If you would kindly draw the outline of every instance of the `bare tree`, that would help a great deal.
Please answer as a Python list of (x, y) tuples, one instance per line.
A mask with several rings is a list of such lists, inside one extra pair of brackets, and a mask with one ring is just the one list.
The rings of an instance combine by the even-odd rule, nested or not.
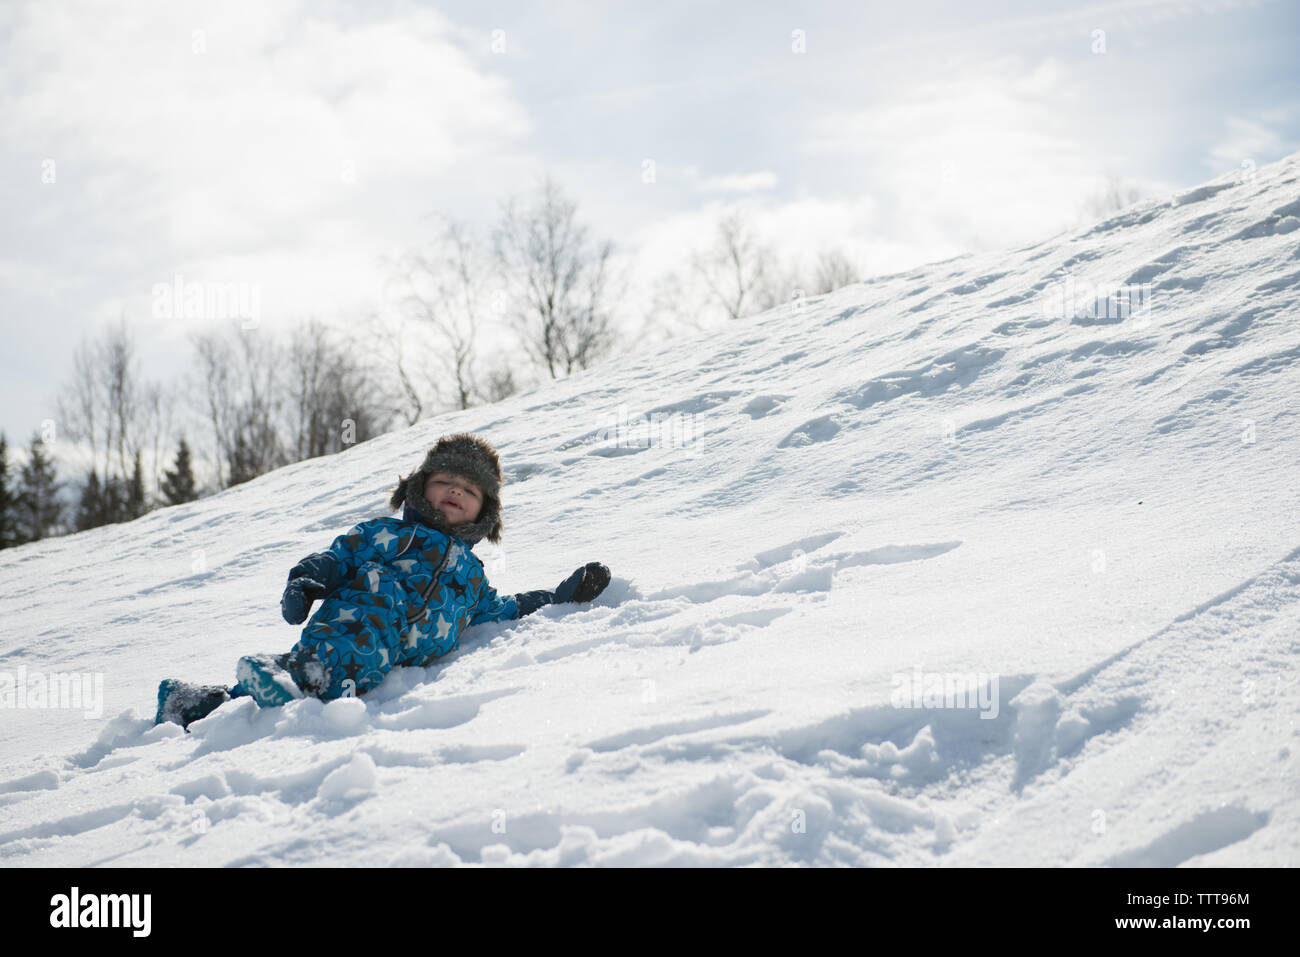
[(403, 314), (386, 314), (373, 311), (355, 320), (343, 334), (345, 346), (350, 353), (363, 359), (375, 371), (374, 398), (385, 406), (387, 419), (400, 418), (409, 426), (420, 420), (426, 412), (429, 396), (436, 394), (437, 388), (434, 377), (429, 375), (428, 350), (422, 344), (424, 332)]
[(105, 342), (103, 356), (110, 442), (118, 454), (118, 475), (124, 477), (128, 475), (128, 460), (134, 459), (139, 447), (139, 437), (134, 434), (139, 394), (135, 346), (123, 319), (110, 333)]
[(338, 340), (333, 330), (317, 320), (302, 322), (292, 333), (285, 377), (288, 406), (293, 412), (287, 433), (293, 437), (294, 461), (337, 452), (353, 443), (367, 440), (383, 432), (392, 416), (386, 407), (387, 398), (364, 361)]
[(450, 396), (438, 398), (455, 408), (465, 409), (473, 405), (478, 390), (475, 382), (476, 342), (485, 319), (490, 270), (470, 232), (463, 224), (438, 216), (440, 223), (438, 235), (428, 249), (409, 252), (397, 265), (403, 288), (402, 305), (417, 323), (432, 332), (438, 346), (432, 353), (450, 385)]
[(137, 517), (158, 503), (163, 451), (170, 440), (176, 407), (174, 388), (141, 377), (135, 339), (125, 317), (107, 328), (98, 339), (83, 339), (73, 352), (73, 376), (56, 402), (65, 435), (87, 448), (91, 461), (83, 471), (75, 528), (83, 529)]
[(775, 251), (760, 239), (749, 217), (743, 210), (737, 208), (729, 211), (720, 218), (712, 245), (705, 250), (693, 252), (690, 261), (691, 270), (703, 285), (708, 302), (721, 307), (729, 318), (734, 319), (764, 311), (786, 298), (778, 275), (780, 271)]
[(198, 386), (189, 390), (189, 395), (203, 397), (202, 409), (197, 410), (206, 417), (212, 431), (213, 460), (215, 471), (215, 484), (218, 489), (227, 487), (225, 465), (231, 460), (233, 449), (232, 445), (235, 397), (234, 362), (230, 345), (222, 338), (213, 334), (203, 334), (192, 337)]
[(721, 214), (709, 245), (690, 251), (683, 267), (660, 275), (652, 286), (642, 332), (647, 335), (669, 336), (706, 329), (724, 321), (756, 314), (791, 300), (799, 290), (809, 291), (794, 266), (781, 258), (773, 246), (761, 240), (749, 214), (739, 206)]
[(483, 400), (488, 403), (496, 402), (515, 394), (519, 388), (514, 371), (507, 362), (501, 361), (483, 377), (483, 384), (480, 390), (480, 394)]
[(328, 397), (337, 382), (337, 359), (332, 353), (325, 329), (318, 321), (312, 320), (297, 326), (290, 339), (287, 374), (289, 398), (295, 411), (293, 436), (294, 452), (293, 458), (298, 461), (326, 454), (332, 427)]
[(238, 460), (241, 478), (252, 478), (289, 463), (291, 458), (285, 446), (284, 434), (279, 426), (282, 418), (284, 397), (277, 380), (278, 373), (283, 366), (282, 351), (274, 340), (256, 330), (241, 330), (237, 351), (243, 389), (242, 400), (236, 403), (235, 438), (242, 453)]
[(151, 394), (158, 387), (141, 381), (134, 340), (124, 318), (106, 330), (101, 340), (81, 340), (73, 355), (73, 378), (57, 401), (59, 417), (69, 438), (86, 444), (92, 459), (91, 468), (108, 479), (127, 481), (136, 455), (145, 449), (150, 429)]
[(709, 317), (717, 311), (706, 304), (704, 287), (690, 270), (674, 269), (659, 275), (650, 285), (648, 301), (640, 318), (640, 326), (629, 334), (631, 339), (639, 343), (650, 343), (669, 340), (683, 334), (687, 335), (704, 330), (709, 324)]
[(831, 292), (860, 280), (860, 272), (843, 251), (838, 248), (830, 248), (822, 250), (814, 264), (809, 293), (813, 295), (819, 295)]
[(1110, 174), (1104, 185), (1095, 190), (1084, 202), (1084, 214), (1089, 221), (1099, 220), (1110, 216), (1143, 199), (1145, 194), (1141, 188), (1124, 182), (1118, 175)]
[(86, 443), (92, 456), (92, 468), (98, 468), (98, 444), (103, 427), (102, 416), (103, 404), (101, 381), (97, 362), (98, 344), (82, 339), (73, 352), (73, 378), (56, 401), (59, 421), (63, 430), (72, 440)]
[(284, 402), (283, 391), (277, 386), (277, 374), (283, 365), (282, 349), (262, 330), (239, 330), (233, 343), (216, 334), (195, 335), (193, 342), (206, 398), (206, 412), (213, 434), (218, 487), (227, 487), (263, 474), (290, 461), (281, 424)]
[(612, 243), (592, 241), (587, 228), (576, 223), (576, 204), (567, 199), (554, 181), (547, 177), (533, 202), (525, 207), (516, 197), (503, 204), (501, 223), (493, 235), (497, 264), (514, 293), (512, 315), (524, 352), (554, 379), (591, 366), (613, 349), (612, 311), (620, 295), (611, 273)]
[(160, 494), (165, 464), (163, 458), (166, 446), (171, 442), (176, 404), (174, 389), (160, 384), (151, 382), (144, 385), (141, 395), (141, 415), (142, 441), (147, 441), (149, 446), (154, 494)]

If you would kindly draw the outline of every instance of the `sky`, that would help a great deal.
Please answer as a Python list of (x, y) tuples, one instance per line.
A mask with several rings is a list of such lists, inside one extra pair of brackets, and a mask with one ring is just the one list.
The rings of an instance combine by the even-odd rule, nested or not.
[(0, 238), (0, 426), (15, 447), (57, 414), (55, 400), (70, 378), (75, 345), (122, 317), (132, 325), (146, 378), (174, 382), (184, 371), (192, 319), (158, 314), (159, 288), (197, 282), (255, 291), (260, 323), (273, 330), (309, 317), (342, 324), (391, 305), (392, 258), (428, 239), (434, 212), (454, 216), (485, 236), (504, 201), (551, 175), (574, 200), (591, 234), (612, 240), (631, 289), (624, 317), (632, 326), (650, 283), (706, 243), (722, 211), (741, 204), (764, 236), (795, 260), (838, 246), (865, 277), (971, 252), (1023, 245), (1081, 223), (1092, 197), (1111, 179), (1156, 197), (1236, 169), (1263, 165), (1300, 149), (1300, 4), (1280, 0), (1177, 2), (656, 3), (158, 2), (126, 4), (17, 2), (0, 5)]

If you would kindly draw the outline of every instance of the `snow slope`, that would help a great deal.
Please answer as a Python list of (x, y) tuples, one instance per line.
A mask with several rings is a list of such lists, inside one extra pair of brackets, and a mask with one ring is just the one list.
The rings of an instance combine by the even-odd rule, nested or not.
[[(16, 707), (0, 710), (0, 859), (6, 865), (457, 864), (1296, 865), (1300, 837), (1295, 753), (1300, 747), (1294, 655), (1300, 648), (1300, 373), (1300, 153), (1240, 181), (1238, 173), (1022, 250), (956, 259), (872, 280), (607, 365), (493, 406), (445, 417), (137, 521), (0, 553), (0, 672), (100, 674), (103, 709)], [(505, 550), (478, 546), (498, 591), (552, 587), (584, 561), (606, 561), (616, 579), (595, 604), (549, 607), (521, 621), (471, 629), (458, 652), (427, 669), (402, 669), (365, 700), (304, 701), (264, 713), (240, 699), (191, 729), (150, 726), (159, 678), (230, 682), (240, 654), (288, 649), (299, 631), (279, 620), (278, 599), (290, 564), (383, 508), (388, 489), (439, 435), (463, 429), (486, 434), (507, 464)], [(619, 415), (678, 414), (652, 441), (609, 441)], [(1133, 313), (1096, 306), (1087, 286), (1123, 285)]]

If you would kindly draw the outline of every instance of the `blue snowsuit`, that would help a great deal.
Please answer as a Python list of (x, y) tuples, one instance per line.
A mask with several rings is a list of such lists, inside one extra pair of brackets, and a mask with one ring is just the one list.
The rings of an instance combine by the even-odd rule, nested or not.
[(326, 556), (338, 564), (332, 590), (306, 624), (291, 654), (310, 649), (325, 666), (328, 686), (319, 697), (331, 699), (364, 692), (378, 685), (393, 667), (427, 664), (455, 649), (465, 626), (519, 618), (554, 600), (553, 593), (541, 591), (500, 597), (487, 581), (483, 566), (465, 542), (423, 523), (408, 507), (402, 519), (383, 517), (365, 521), (335, 539), (327, 551), (305, 558), (290, 574), (290, 579), (319, 567)]

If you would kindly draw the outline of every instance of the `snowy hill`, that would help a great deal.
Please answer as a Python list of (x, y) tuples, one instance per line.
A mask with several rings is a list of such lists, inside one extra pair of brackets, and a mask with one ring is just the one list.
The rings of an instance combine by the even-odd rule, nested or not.
[[(1300, 843), (1294, 655), (1300, 648), (1300, 153), (1241, 180), (1238, 173), (1016, 252), (966, 257), (863, 283), (593, 370), (496, 405), (442, 418), (134, 522), (0, 553), (0, 671), (53, 688), (52, 673), (99, 675), (104, 699), (53, 709), (11, 694), (0, 724), (0, 860), (9, 865), (443, 864), (1297, 865)], [(388, 491), (441, 433), (481, 432), (499, 448), (507, 473), (505, 550), (477, 547), (498, 592), (553, 586), (585, 561), (605, 561), (616, 579), (592, 606), (552, 606), (517, 622), (471, 628), (457, 653), (426, 669), (401, 669), (370, 697), (265, 710), (238, 699), (191, 728), (152, 727), (155, 688), (162, 677), (230, 683), (240, 654), (287, 651), (299, 632), (278, 617), (287, 568), (361, 520), (383, 514)]]

